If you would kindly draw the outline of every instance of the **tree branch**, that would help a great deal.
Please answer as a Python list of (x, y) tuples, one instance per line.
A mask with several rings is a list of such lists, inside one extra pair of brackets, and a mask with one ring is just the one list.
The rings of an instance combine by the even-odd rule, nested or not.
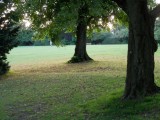
[(151, 16), (155, 18), (159, 17), (160, 15), (160, 4), (159, 4), (151, 11), (150, 12)]

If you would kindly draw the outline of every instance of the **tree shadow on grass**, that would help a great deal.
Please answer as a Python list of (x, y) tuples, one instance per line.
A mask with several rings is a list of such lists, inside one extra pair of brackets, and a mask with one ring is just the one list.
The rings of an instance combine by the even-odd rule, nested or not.
[(107, 96), (103, 96), (95, 100), (93, 100), (84, 105), (80, 105), (81, 109), (82, 107), (83, 115), (85, 120), (145, 120), (143, 119), (152, 120), (159, 120), (160, 118), (160, 94), (157, 94), (136, 100), (123, 100), (121, 99), (122, 91), (121, 92), (113, 93)]

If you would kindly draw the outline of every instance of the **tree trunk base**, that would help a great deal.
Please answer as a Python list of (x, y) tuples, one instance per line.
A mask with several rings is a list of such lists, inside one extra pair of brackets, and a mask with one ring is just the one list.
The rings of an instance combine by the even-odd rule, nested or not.
[(94, 60), (87, 55), (83, 56), (85, 57), (74, 56), (71, 58), (72, 59), (67, 62), (69, 63), (76, 63), (87, 62), (92, 61)]
[(148, 88), (150, 89), (146, 89), (142, 91), (138, 91), (137, 89), (132, 89), (129, 91), (124, 93), (123, 99), (126, 100), (137, 99), (145, 96), (152, 95), (158, 93), (160, 93), (160, 87), (159, 87), (155, 84), (151, 87)]

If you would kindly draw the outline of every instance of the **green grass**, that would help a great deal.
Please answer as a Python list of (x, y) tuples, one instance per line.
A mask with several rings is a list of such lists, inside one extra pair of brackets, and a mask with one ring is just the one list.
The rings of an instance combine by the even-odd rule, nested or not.
[[(47, 62), (49, 59), (49, 61), (58, 62), (55, 60), (60, 60), (60, 62), (63, 62), (70, 59), (73, 55), (75, 47), (75, 46), (70, 45), (72, 46), (58, 47), (52, 46), (46, 46), (28, 47), (19, 47), (12, 50), (10, 55), (8, 57), (9, 61), (14, 64), (20, 64), (38, 62)], [(114, 56), (112, 57), (121, 56), (123, 57), (126, 56), (127, 50), (127, 46), (125, 45), (88, 45), (87, 47), (89, 55), (92, 57), (96, 58), (98, 60), (99, 58), (103, 59), (104, 58)]]
[[(50, 47), (19, 47), (12, 50), (8, 57), (9, 60), (12, 67), (10, 73), (4, 77), (0, 82), (0, 120), (84, 120), (133, 120), (159, 120), (160, 118), (160, 94), (159, 94), (133, 101), (122, 101), (121, 97), (123, 94), (126, 72), (126, 63), (127, 45), (98, 45), (94, 46), (88, 46), (88, 53), (95, 61), (90, 63), (70, 64), (65, 63), (73, 56), (74, 46), (67, 46), (62, 48)], [(157, 51), (155, 60), (156, 62), (155, 75), (156, 83), (160, 86), (160, 50)]]

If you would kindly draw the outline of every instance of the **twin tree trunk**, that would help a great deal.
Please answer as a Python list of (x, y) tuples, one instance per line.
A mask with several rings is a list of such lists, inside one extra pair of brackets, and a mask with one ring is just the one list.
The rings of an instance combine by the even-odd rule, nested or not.
[(149, 13), (147, 6), (147, 1), (145, 0), (127, 0), (126, 5), (126, 12), (129, 18), (129, 37), (128, 48), (127, 73), (125, 90), (124, 97), (126, 99), (133, 99), (142, 96), (155, 93), (159, 90), (154, 81), (154, 53), (157, 49), (157, 45), (154, 38), (154, 23), (155, 21)]
[(87, 34), (86, 36), (87, 30), (87, 20), (86, 16), (88, 9), (89, 8), (85, 5), (83, 5), (79, 10), (78, 16), (76, 36), (77, 36), (75, 51), (74, 55), (70, 61), (71, 62), (81, 62), (93, 60), (88, 56), (86, 49), (86, 43), (87, 37), (86, 39)]

